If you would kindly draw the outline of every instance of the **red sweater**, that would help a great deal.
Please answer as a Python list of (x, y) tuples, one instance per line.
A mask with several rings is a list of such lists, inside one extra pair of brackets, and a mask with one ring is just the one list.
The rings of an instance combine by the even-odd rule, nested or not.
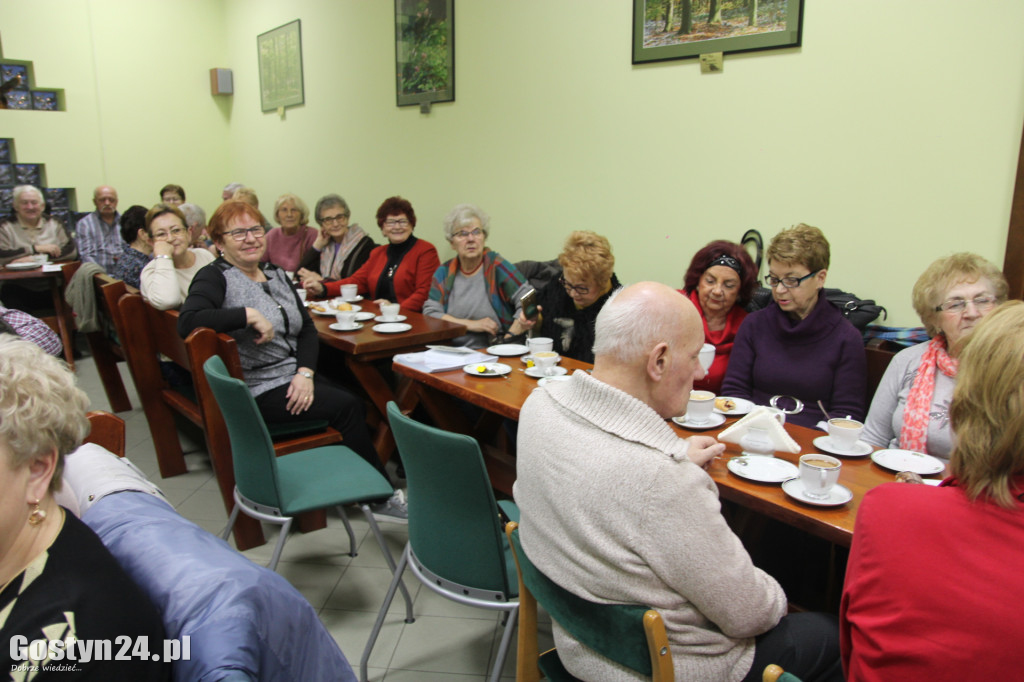
[(684, 290), (678, 290), (683, 294), (688, 296), (701, 315), (705, 333), (705, 342), (714, 345), (716, 349), (714, 360), (703, 380), (693, 382), (693, 389), (710, 391), (718, 395), (725, 376), (734, 340), (741, 324), (748, 313), (739, 304), (735, 304), (729, 312), (726, 321), (726, 325), (722, 330), (710, 331), (696, 290), (687, 295)]
[[(420, 312), (429, 295), (433, 274), (441, 264), (435, 247), (430, 243), (422, 239), (418, 239), (399, 264), (393, 278), (394, 289), (402, 310)], [(365, 264), (350, 277), (332, 282), (325, 282), (326, 296), (331, 297), (339, 295), (341, 284), (358, 284), (360, 294), (368, 298), (373, 297), (379, 279), (387, 264), (387, 244), (374, 248)]]

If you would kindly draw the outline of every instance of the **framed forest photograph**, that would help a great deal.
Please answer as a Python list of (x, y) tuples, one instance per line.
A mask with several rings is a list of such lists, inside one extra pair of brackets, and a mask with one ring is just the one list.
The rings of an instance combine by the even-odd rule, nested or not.
[(396, 88), (397, 106), (454, 101), (454, 0), (395, 0)]
[(707, 53), (731, 53), (800, 46), (802, 36), (802, 16), (803, 0), (634, 0), (632, 63), (638, 63), (677, 59), (694, 58)]
[(301, 20), (296, 19), (292, 22), (258, 35), (258, 58), (260, 82), (261, 110), (265, 112), (284, 107), (304, 104), (304, 91), (301, 32)]

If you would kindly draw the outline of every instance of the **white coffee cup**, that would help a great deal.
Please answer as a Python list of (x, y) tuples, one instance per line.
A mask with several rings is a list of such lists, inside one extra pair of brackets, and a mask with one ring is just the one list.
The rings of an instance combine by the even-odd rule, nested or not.
[(380, 305), (381, 316), (386, 320), (394, 320), (399, 316), (400, 305), (397, 303), (388, 303)]
[(704, 424), (709, 420), (713, 410), (715, 401), (715, 394), (709, 391), (697, 390), (691, 390), (689, 400), (687, 406), (686, 421), (693, 424)]
[(338, 311), (336, 314), (336, 319), (338, 324), (345, 328), (351, 328), (355, 326), (356, 322), (355, 318), (357, 313), (358, 312), (350, 310), (348, 311)]
[(848, 417), (844, 418), (833, 418), (829, 420), (828, 425), (829, 439), (834, 449), (840, 451), (852, 451), (856, 445), (863, 431), (864, 425), (859, 421)]
[(305, 302), (306, 300), (307, 293), (305, 289), (297, 289), (297, 294), (302, 302)]
[(707, 372), (713, 363), (715, 356), (715, 346), (705, 342), (699, 352), (699, 361), (703, 369)]
[(560, 359), (560, 355), (552, 351), (541, 351), (533, 354), (533, 360), (536, 367), (541, 370), (541, 373), (546, 376), (551, 376), (553, 373), (553, 369)]
[(828, 455), (814, 453), (801, 456), (799, 462), (799, 473), (806, 494), (810, 497), (816, 499), (823, 499), (827, 498), (838, 481), (842, 465), (842, 461)]
[(534, 337), (527, 340), (527, 345), (531, 355), (540, 352), (549, 351), (553, 351), (553, 339), (546, 337)]
[(343, 284), (340, 288), (340, 293), (342, 298), (349, 300), (356, 298), (358, 294), (358, 285), (354, 284)]

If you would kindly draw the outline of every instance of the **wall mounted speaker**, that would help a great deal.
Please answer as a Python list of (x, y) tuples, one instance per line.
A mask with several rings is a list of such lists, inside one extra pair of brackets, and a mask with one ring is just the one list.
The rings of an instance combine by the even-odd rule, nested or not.
[(233, 80), (231, 69), (214, 68), (210, 70), (211, 93), (214, 95), (229, 95), (233, 94)]

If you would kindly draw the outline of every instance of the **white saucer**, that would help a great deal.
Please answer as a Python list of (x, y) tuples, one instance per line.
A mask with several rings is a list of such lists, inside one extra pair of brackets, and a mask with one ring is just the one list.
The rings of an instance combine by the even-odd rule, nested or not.
[[(524, 364), (533, 361), (533, 358), (531, 354), (526, 354), (528, 355), (523, 355), (520, 359)], [(558, 359), (556, 364), (560, 363), (563, 357), (559, 355)]]
[(363, 328), (363, 324), (357, 322), (352, 326), (348, 327), (344, 327), (339, 323), (336, 322), (328, 326), (330, 329), (335, 331), (344, 332), (358, 331), (358, 330)]
[(688, 421), (686, 415), (679, 417), (673, 417), (672, 421), (683, 428), (691, 430), (704, 430), (716, 428), (721, 425), (726, 421), (726, 417), (721, 414), (712, 413), (709, 417), (707, 421), (699, 424), (695, 424)]
[(485, 351), (489, 354), (504, 357), (508, 357), (519, 356), (529, 352), (527, 345), (517, 344), (499, 344), (488, 347)]
[(374, 318), (374, 314), (365, 310), (364, 312), (357, 312), (355, 319), (358, 322), (363, 322), (375, 319)]
[(732, 457), (726, 464), (729, 471), (742, 478), (765, 483), (781, 483), (799, 475), (798, 467), (787, 461), (773, 457), (753, 456)]
[(539, 379), (547, 377), (556, 377), (565, 375), (568, 371), (566, 368), (555, 366), (551, 368), (551, 374), (546, 376), (541, 368), (534, 366), (535, 367), (530, 367), (525, 370), (525, 374), (530, 377)]
[(734, 409), (726, 411), (714, 407), (714, 412), (718, 414), (723, 414), (729, 416), (739, 416), (747, 414), (753, 409), (754, 405), (751, 401), (745, 399), (726, 396), (719, 396), (719, 398), (725, 397), (735, 402), (736, 406)]
[(847, 488), (841, 485), (837, 484), (832, 488), (828, 496), (822, 499), (814, 498), (806, 495), (803, 483), (800, 478), (793, 478), (782, 483), (782, 489), (787, 495), (796, 500), (803, 503), (816, 506), (839, 506), (848, 503), (853, 497), (852, 492)]
[(344, 298), (345, 302), (351, 303), (358, 302), (363, 300), (363, 296), (359, 295), (357, 295), (357, 296), (349, 298)]
[[(469, 375), (483, 377), (492, 377), (505, 375), (511, 372), (511, 367), (502, 363), (475, 363), (463, 367), (463, 371)], [(482, 372), (479, 371), (480, 366), (486, 368), (486, 371)]]
[(397, 322), (393, 323), (384, 323), (375, 325), (372, 329), (376, 332), (385, 333), (401, 333), (412, 329), (411, 325), (406, 323)]
[(821, 436), (813, 439), (813, 444), (820, 450), (827, 453), (841, 456), (852, 457), (862, 457), (870, 455), (873, 450), (872, 446), (860, 440), (857, 441), (853, 449), (848, 451), (835, 448), (829, 436)]
[(398, 315), (391, 317), (386, 317), (382, 315), (379, 315), (373, 318), (375, 321), (383, 323), (397, 323), (405, 321), (407, 317), (403, 315)]
[(909, 471), (922, 475), (930, 475), (944, 472), (945, 466), (942, 461), (929, 455), (901, 449), (885, 449), (876, 451), (871, 455), (871, 459), (878, 465), (896, 472)]
[(540, 378), (538, 382), (538, 386), (544, 386), (549, 383), (556, 382), (570, 381), (572, 377), (564, 375), (562, 376), (558, 376), (544, 377)]
[(28, 261), (27, 262), (9, 263), (4, 267), (9, 270), (28, 270), (40, 267), (43, 263)]
[[(318, 302), (307, 303), (307, 306), (312, 313), (324, 316), (334, 316), (340, 311), (324, 301), (316, 301)], [(350, 309), (351, 312), (358, 312), (362, 310), (360, 306), (353, 305)], [(318, 305), (326, 309), (322, 312), (311, 307), (313, 305)]]

